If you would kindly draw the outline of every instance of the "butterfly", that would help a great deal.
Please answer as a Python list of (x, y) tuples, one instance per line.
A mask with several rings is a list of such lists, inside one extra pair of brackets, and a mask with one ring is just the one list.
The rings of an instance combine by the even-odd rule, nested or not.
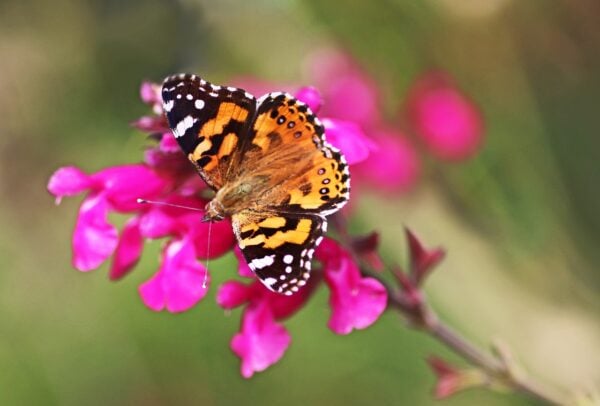
[(348, 165), (340, 151), (326, 142), (323, 126), (307, 105), (286, 93), (269, 93), (258, 99), (242, 89), (214, 85), (193, 74), (180, 74), (167, 77), (162, 86), (162, 101), (168, 123), (178, 143), (205, 182), (215, 191), (215, 195), (205, 208), (205, 220), (216, 221), (229, 217), (241, 251), (251, 269), (269, 290), (291, 296), (307, 283), (311, 269), (311, 259), (327, 228), (327, 216), (339, 210), (349, 200), (350, 178)]

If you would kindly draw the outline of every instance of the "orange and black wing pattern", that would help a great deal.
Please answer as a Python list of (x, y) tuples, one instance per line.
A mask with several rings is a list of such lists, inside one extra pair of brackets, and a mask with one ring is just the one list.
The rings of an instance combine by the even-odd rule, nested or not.
[(227, 182), (233, 157), (240, 148), (244, 137), (248, 132), (256, 111), (256, 99), (249, 93), (237, 88), (216, 86), (192, 74), (180, 74), (166, 78), (162, 87), (163, 107), (170, 127), (176, 139), (188, 158), (196, 167), (202, 178), (215, 190), (220, 188)]
[(239, 176), (254, 177), (266, 177), (270, 179), (271, 186), (268, 192), (261, 196), (261, 205), (270, 210), (301, 213), (314, 213), (326, 216), (338, 210), (349, 200), (350, 180), (349, 168), (345, 159), (339, 150), (327, 143), (323, 126), (306, 104), (285, 93), (270, 93), (260, 98), (255, 120), (251, 125), (249, 138), (247, 137), (242, 159), (247, 165), (239, 165), (238, 170), (247, 172)]
[(325, 218), (319, 215), (303, 213), (285, 214), (273, 212), (257, 212), (248, 210), (232, 215), (232, 225), (239, 243), (240, 248), (250, 268), (267, 288), (275, 292), (291, 296), (307, 283), (311, 270), (311, 261), (316, 248), (322, 240), (327, 227), (327, 222)]

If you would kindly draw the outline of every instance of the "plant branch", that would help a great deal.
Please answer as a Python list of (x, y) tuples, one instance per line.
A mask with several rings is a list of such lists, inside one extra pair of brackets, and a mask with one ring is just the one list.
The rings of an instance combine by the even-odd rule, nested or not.
[[(490, 384), (499, 384), (525, 394), (533, 398), (551, 405), (564, 405), (568, 403), (565, 396), (541, 385), (523, 374), (514, 373), (514, 369), (500, 357), (494, 355), (479, 348), (442, 321), (428, 303), (426, 298), (420, 288), (414, 285), (410, 285), (415, 291), (407, 293), (405, 285), (402, 290), (395, 287), (379, 273), (369, 270), (367, 266), (361, 266), (361, 272), (365, 275), (376, 279), (386, 288), (388, 295), (388, 308), (393, 308), (403, 315), (411, 324), (433, 337), (474, 366), (478, 368), (486, 374), (489, 379)], [(355, 258), (357, 263), (361, 263), (360, 259), (361, 255), (347, 231), (344, 220), (340, 217), (335, 218), (334, 223), (340, 235), (340, 241), (344, 246)], [(402, 276), (395, 272), (394, 274), (402, 280)]]
[[(480, 349), (439, 319), (425, 301), (419, 306), (423, 308), (418, 310), (406, 306), (406, 302), (398, 299), (403, 295), (398, 292), (386, 281), (378, 275), (374, 275), (369, 272), (369, 276), (378, 279), (387, 289), (391, 306), (396, 309), (415, 324), (421, 326), (423, 330), (432, 336), (466, 360), (481, 369), (492, 378), (509, 387), (551, 405), (563, 405), (567, 403), (564, 396), (555, 393), (526, 377), (515, 376), (499, 360), (488, 353)], [(422, 317), (423, 312), (428, 317)]]

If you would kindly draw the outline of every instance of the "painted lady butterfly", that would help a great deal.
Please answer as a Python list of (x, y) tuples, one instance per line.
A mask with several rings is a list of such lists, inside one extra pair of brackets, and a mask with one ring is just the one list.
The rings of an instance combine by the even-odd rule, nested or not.
[(229, 216), (241, 250), (249, 265), (266, 287), (275, 292), (291, 295), (308, 281), (314, 251), (321, 241), (327, 225), (326, 216), (339, 210), (349, 199), (349, 173), (348, 166), (342, 154), (326, 142), (323, 126), (306, 105), (286, 93), (270, 93), (258, 99), (241, 89), (213, 85), (195, 75), (181, 74), (165, 78), (162, 89), (163, 106), (170, 126), (179, 144), (200, 175), (216, 194), (206, 207), (206, 220), (215, 221)]

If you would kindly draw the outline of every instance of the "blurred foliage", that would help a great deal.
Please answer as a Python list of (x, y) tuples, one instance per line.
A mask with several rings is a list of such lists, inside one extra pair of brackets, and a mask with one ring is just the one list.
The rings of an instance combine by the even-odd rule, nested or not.
[[(414, 76), (434, 66), (451, 72), (484, 110), (488, 127), (486, 149), (473, 161), (455, 166), (429, 161), (423, 186), (413, 194), (392, 201), (374, 197), (359, 206), (357, 231), (382, 228), (388, 262), (405, 260), (398, 252), (402, 222), (413, 224), (430, 242), (448, 246), (451, 257), (442, 274), (433, 276), (431, 294), (443, 314), (483, 343), (495, 332), (507, 336), (535, 372), (547, 372), (545, 379), (585, 385), (600, 378), (597, 360), (582, 343), (597, 343), (598, 292), (600, 179), (597, 101), (600, 90), (600, 6), (592, 0), (519, 2), (504, 0), (454, 2), (450, 0), (296, 1), (218, 2), (32, 0), (0, 3), (0, 182), (0, 267), (0, 404), (292, 404), (431, 404), (433, 377), (423, 359), (432, 352), (455, 359), (432, 340), (403, 327), (395, 315), (388, 314), (371, 329), (337, 338), (325, 328), (328, 312), (324, 291), (299, 315), (287, 323), (294, 343), (280, 364), (246, 382), (227, 344), (238, 327), (238, 312), (226, 317), (214, 303), (215, 288), (197, 309), (181, 315), (155, 314), (143, 308), (135, 288), (156, 269), (158, 244), (148, 249), (136, 272), (118, 284), (107, 284), (104, 268), (89, 275), (80, 275), (69, 266), (69, 242), (78, 202), (76, 198), (55, 208), (45, 190), (47, 178), (59, 165), (74, 164), (88, 171), (139, 160), (146, 141), (126, 124), (147, 111), (139, 101), (138, 86), (143, 79), (158, 81), (168, 73), (194, 70), (217, 82), (251, 74), (276, 82), (303, 83), (303, 60), (313, 48), (334, 45), (350, 51), (381, 86), (389, 119), (402, 124), (402, 99)], [(446, 404), (529, 404), (522, 397), (473, 391), (451, 398)], [(230, 255), (210, 265), (216, 283), (228, 279), (234, 264)], [(546, 362), (556, 366), (565, 359), (575, 363), (571, 368), (548, 368)], [(494, 255), (481, 255), (482, 246)]]

